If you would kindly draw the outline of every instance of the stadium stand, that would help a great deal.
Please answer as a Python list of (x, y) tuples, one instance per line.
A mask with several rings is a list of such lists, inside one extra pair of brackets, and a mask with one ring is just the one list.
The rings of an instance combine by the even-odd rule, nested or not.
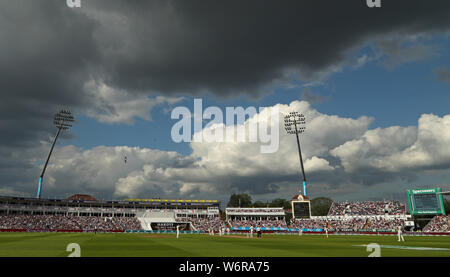
[(264, 220), (284, 220), (285, 216), (285, 212), (283, 208), (226, 208), (225, 213), (226, 211), (226, 221), (236, 221), (257, 220), (259, 221)]
[(355, 218), (333, 219), (328, 219), (322, 218), (314, 219), (316, 218), (310, 219), (297, 219), (291, 224), (291, 228), (315, 229), (324, 229), (326, 228), (332, 230), (358, 230), (363, 229), (367, 221), (367, 219), (359, 217), (353, 217)]
[[(91, 231), (95, 230), (100, 232), (133, 231), (173, 230), (178, 226), (182, 226), (183, 230), (203, 232), (217, 232), (228, 229), (239, 232), (248, 231), (250, 227), (262, 227), (264, 231), (273, 232), (281, 232), (294, 231), (299, 228), (311, 230), (315, 232), (324, 229), (349, 232), (354, 231), (384, 231), (389, 232), (411, 221), (411, 216), (406, 214), (405, 204), (395, 201), (369, 201), (333, 203), (327, 216), (316, 216), (309, 218), (296, 219), (286, 224), (284, 208), (225, 208), (226, 220), (222, 220), (219, 215), (220, 202), (213, 200), (131, 199), (120, 201), (99, 201), (88, 195), (78, 194), (63, 200), (10, 197), (0, 197), (0, 230), (51, 231), (67, 230), (78, 231)], [(424, 232), (450, 232), (447, 216), (437, 216), (425, 227)]]
[(436, 216), (424, 227), (423, 231), (426, 232), (450, 232), (450, 216), (445, 216), (439, 215), (441, 216)]
[(63, 230), (70, 231), (99, 231), (103, 232), (122, 231), (132, 229), (137, 230), (141, 229), (139, 221), (134, 217), (118, 217), (110, 218), (94, 216), (75, 216), (53, 215), (0, 215), (0, 229), (21, 229), (31, 231), (35, 230), (44, 231), (59, 231)]
[(195, 230), (200, 231), (208, 232), (211, 230), (216, 233), (227, 228), (229, 228), (225, 222), (219, 218), (217, 217), (213, 217), (209, 218), (194, 218), (190, 221), (193, 226)]
[(372, 231), (376, 230), (391, 231), (396, 230), (398, 226), (405, 226), (406, 217), (373, 216), (347, 216), (345, 217), (339, 217), (338, 219), (331, 217), (325, 217), (305, 219), (295, 219), (291, 225), (292, 228), (317, 229), (322, 229), (326, 228), (330, 230), (343, 231)]
[(320, 229), (325, 228), (328, 224), (327, 220), (325, 219), (305, 219), (301, 218), (303, 219), (296, 219), (291, 222), (290, 227), (293, 228), (312, 229)]
[(357, 230), (360, 231), (368, 230), (393, 231), (399, 226), (404, 226), (410, 216), (407, 216), (405, 204), (397, 201), (360, 201), (356, 202), (346, 202), (338, 203), (334, 202), (331, 206), (327, 216), (323, 217), (313, 217), (309, 219), (295, 219), (290, 226), (294, 228), (317, 229), (321, 229), (326, 228), (330, 230), (345, 231)]
[(317, 216), (309, 218), (297, 218), (286, 225), (284, 212), (282, 208), (227, 208), (226, 211), (228, 221), (235, 229), (243, 227), (257, 227), (302, 229), (315, 230), (325, 229), (339, 231), (355, 231), (374, 230), (391, 231), (396, 229), (399, 225), (403, 226), (408, 217), (406, 214), (405, 205), (399, 202), (393, 201), (364, 201), (362, 202), (353, 202), (333, 203), (327, 216)]
[(251, 227), (249, 226), (258, 227), (263, 227), (267, 228), (276, 227), (287, 228), (287, 223), (283, 220), (243, 220), (245, 221), (237, 220), (233, 220), (235, 221), (230, 221), (231, 226), (234, 227)]
[(90, 201), (94, 202), (98, 202), (99, 201), (95, 198), (89, 195), (85, 194), (75, 194), (67, 198), (67, 200), (76, 201), (83, 201), (87, 202)]
[(369, 219), (366, 229), (377, 230), (397, 230), (398, 226), (402, 226), (402, 228), (405, 224), (405, 220), (401, 218), (390, 218), (380, 217), (378, 218), (373, 218)]
[(254, 228), (259, 227), (271, 229), (272, 228), (286, 228), (288, 227), (285, 220), (285, 212), (283, 208), (278, 208), (226, 208), (226, 218), (232, 229), (245, 228), (253, 226)]
[[(203, 230), (209, 228), (203, 226), (212, 226), (216, 229), (227, 224), (218, 220), (220, 203), (216, 200), (191, 200), (169, 199), (127, 199), (123, 201), (100, 201), (89, 195), (83, 194), (77, 194), (65, 199), (44, 199), (17, 197), (0, 196), (0, 231), (9, 229), (51, 231), (59, 230), (86, 231), (94, 230), (101, 231), (125, 231), (152, 230), (152, 226), (161, 230), (172, 230), (178, 225), (177, 220), (193, 221), (197, 224), (198, 228)], [(181, 224), (183, 230), (195, 229), (192, 224)]]
[(328, 215), (329, 216), (348, 215), (352, 216), (363, 215), (402, 215), (406, 214), (406, 207), (403, 203), (396, 201), (363, 201), (361, 202), (346, 202), (338, 203), (334, 202), (330, 208)]

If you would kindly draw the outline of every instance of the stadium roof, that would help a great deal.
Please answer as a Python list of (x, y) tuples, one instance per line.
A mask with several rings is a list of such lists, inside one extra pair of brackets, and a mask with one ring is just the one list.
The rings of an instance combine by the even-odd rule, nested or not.
[(98, 200), (90, 195), (86, 194), (75, 194), (67, 198), (67, 200), (84, 201), (98, 201)]
[(445, 191), (447, 192), (441, 192), (438, 194), (449, 195), (450, 195), (450, 191)]
[(164, 199), (154, 198), (150, 199), (138, 198), (125, 198), (124, 201), (133, 202), (170, 202), (189, 203), (218, 203), (218, 200), (192, 200), (172, 199)]
[(306, 196), (300, 193), (301, 194), (297, 194), (291, 199), (294, 200), (299, 200), (308, 201), (310, 200), (309, 197)]

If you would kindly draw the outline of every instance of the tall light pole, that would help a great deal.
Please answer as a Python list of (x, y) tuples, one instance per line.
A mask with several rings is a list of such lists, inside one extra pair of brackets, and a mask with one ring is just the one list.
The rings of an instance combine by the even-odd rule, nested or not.
[(39, 180), (39, 182), (37, 194), (37, 198), (41, 198), (42, 185), (43, 179), (45, 172), (56, 142), (61, 130), (67, 130), (71, 127), (73, 126), (71, 124), (74, 120), (74, 118), (69, 110), (61, 110), (61, 111), (55, 114), (53, 122), (57, 129), (58, 129), (55, 137), (53, 141), (52, 146), (41, 174)]
[(285, 123), (285, 129), (288, 134), (295, 134), (296, 136), (299, 156), (301, 168), (303, 180), (303, 192), (305, 196), (307, 195), (306, 186), (306, 179), (303, 162), (302, 157), (300, 144), (299, 137), (298, 133), (302, 133), (305, 131), (305, 127), (301, 126), (305, 124), (305, 119), (304, 115), (297, 112), (291, 112), (287, 115), (286, 115), (284, 119)]

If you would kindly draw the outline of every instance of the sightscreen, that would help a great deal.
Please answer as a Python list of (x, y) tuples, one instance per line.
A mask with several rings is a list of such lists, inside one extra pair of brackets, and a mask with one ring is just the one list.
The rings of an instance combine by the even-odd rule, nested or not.
[(189, 230), (189, 224), (187, 223), (183, 223), (161, 222), (152, 222), (151, 225), (152, 230), (176, 230), (176, 225), (180, 226), (179, 228), (180, 232), (181, 230), (185, 231)]

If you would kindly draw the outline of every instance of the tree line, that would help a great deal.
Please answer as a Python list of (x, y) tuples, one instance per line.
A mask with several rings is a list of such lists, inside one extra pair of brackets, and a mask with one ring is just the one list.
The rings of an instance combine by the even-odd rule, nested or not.
[[(282, 198), (277, 198), (270, 201), (263, 202), (259, 200), (252, 202), (252, 197), (245, 193), (240, 194), (232, 194), (226, 207), (239, 207), (243, 208), (252, 207), (256, 208), (275, 207), (281, 207), (287, 210), (291, 209), (291, 205), (290, 201)], [(318, 197), (311, 200), (311, 216), (326, 216), (334, 200), (326, 197)]]

